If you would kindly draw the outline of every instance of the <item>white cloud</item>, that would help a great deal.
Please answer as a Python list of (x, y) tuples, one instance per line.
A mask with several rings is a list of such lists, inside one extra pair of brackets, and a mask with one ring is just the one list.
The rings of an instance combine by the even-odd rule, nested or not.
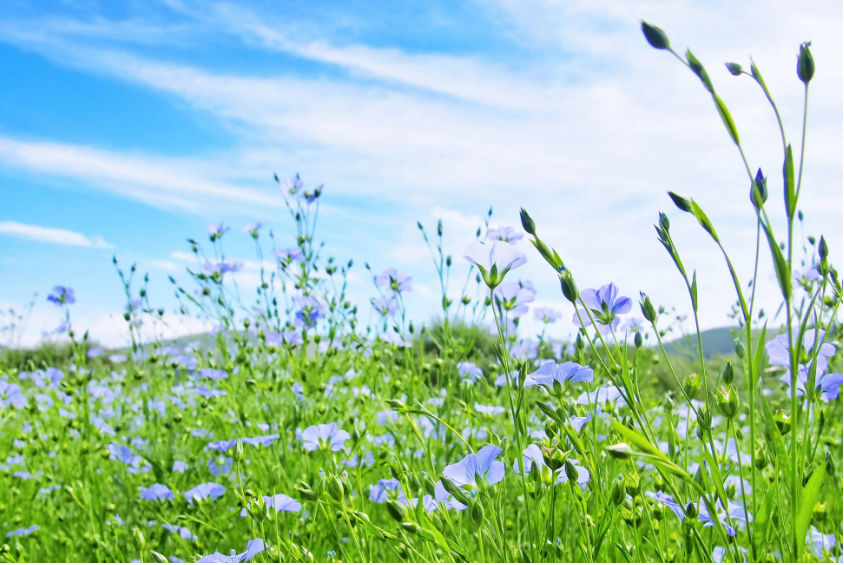
[[(531, 211), (544, 238), (559, 250), (584, 288), (615, 280), (630, 297), (640, 289), (651, 292), (660, 303), (688, 308), (682, 283), (651, 231), (658, 208), (671, 213), (674, 237), (689, 268), (698, 271), (704, 327), (723, 325), (734, 294), (720, 254), (689, 216), (679, 215), (664, 195), (667, 189), (694, 196), (714, 222), (744, 282), (752, 275), (755, 229), (743, 166), (700, 82), (671, 57), (648, 47), (637, 28), (640, 16), (664, 28), (680, 51), (687, 43), (704, 63), (737, 122), (751, 166), (768, 172), (773, 220), (782, 233), (783, 219), (777, 185), (782, 163), (776, 123), (761, 93), (748, 78), (731, 78), (720, 64), (728, 59), (746, 64), (751, 52), (778, 102), (791, 141), (797, 146), (802, 116), (802, 90), (793, 72), (798, 42), (812, 39), (818, 71), (812, 85), (808, 155), (801, 205), (813, 234), (825, 233), (832, 249), (841, 249), (842, 114), (841, 2), (823, 2), (799, 9), (790, 3), (754, 1), (744, 4), (503, 0), (490, 4), (504, 28), (528, 55), (517, 60), (493, 61), (482, 53), (460, 56), (435, 52), (416, 54), (311, 36), (296, 42), (270, 18), (220, 3), (197, 19), (191, 31), (230, 32), (251, 45), (348, 70), (349, 76), (297, 76), (293, 71), (267, 76), (249, 76), (136, 54), (128, 44), (107, 38), (95, 47), (77, 40), (84, 29), (4, 27), (7, 40), (61, 64), (115, 77), (170, 95), (230, 126), (239, 143), (232, 151), (188, 159), (110, 152), (95, 148), (0, 138), (0, 159), (6, 166), (75, 179), (147, 204), (203, 214), (208, 208), (262, 212), (283, 207), (281, 199), (256, 187), (271, 169), (294, 170), (327, 181), (326, 201), (336, 197), (355, 204), (368, 221), (342, 216), (343, 210), (324, 210), (332, 220), (323, 235), (353, 240), (365, 259), (382, 258), (404, 264), (421, 286), (437, 289), (415, 219), (443, 217), (456, 269), (463, 265), (460, 252), (492, 204), (504, 223), (517, 226), (520, 205)], [(515, 275), (535, 280), (547, 297), (559, 295), (554, 274), (523, 241), (531, 262)], [(757, 298), (771, 311), (775, 310), (779, 291), (768, 283)], [(770, 279), (770, 258), (763, 254), (760, 280)], [(392, 207), (388, 216), (379, 205), (384, 201)]]
[(8, 235), (30, 240), (71, 246), (108, 249), (113, 249), (114, 245), (107, 243), (101, 236), (89, 237), (80, 233), (65, 229), (39, 226), (10, 221), (0, 221), (0, 234)]

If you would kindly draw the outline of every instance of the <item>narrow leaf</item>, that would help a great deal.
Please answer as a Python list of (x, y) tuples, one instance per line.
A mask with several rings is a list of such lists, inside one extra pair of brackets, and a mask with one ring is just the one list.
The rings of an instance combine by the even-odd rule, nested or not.
[(776, 482), (770, 486), (760, 509), (756, 514), (753, 528), (755, 552), (757, 556), (766, 546), (769, 531), (771, 524), (771, 516), (774, 509), (774, 503), (778, 487), (779, 481)]
[(730, 113), (725, 104), (717, 95), (713, 93), (713, 99), (715, 102), (720, 116), (731, 138), (736, 145), (739, 145), (739, 134)]
[(720, 241), (711, 222), (702, 209), (693, 199), (691, 203), (693, 213), (702, 227), (709, 233), (716, 242)]
[(794, 165), (793, 156), (791, 145), (787, 145), (785, 160), (783, 165), (784, 187), (784, 196), (787, 215), (789, 219), (793, 219), (796, 209), (796, 204), (797, 198), (795, 190)]
[(691, 290), (691, 296), (692, 298), (694, 311), (697, 312), (698, 310), (698, 294), (696, 278), (696, 271), (693, 271), (693, 277), (692, 284), (690, 288)]
[(765, 323), (757, 340), (755, 353), (753, 361), (753, 366), (752, 373), (755, 380), (754, 385), (758, 382), (758, 379), (761, 372), (762, 363), (764, 358), (767, 323)]
[(796, 522), (797, 548), (796, 555), (801, 557), (805, 543), (807, 531), (812, 517), (813, 505), (818, 501), (821, 488), (826, 477), (826, 469), (825, 465), (820, 465), (813, 473), (802, 493), (799, 500), (797, 514), (795, 518)]
[(782, 293), (786, 301), (790, 301), (791, 291), (791, 278), (787, 263), (781, 250), (775, 239), (771, 227), (763, 221), (762, 225), (767, 237), (773, 260), (779, 285)]
[(773, 420), (773, 413), (767, 401), (764, 396), (759, 395), (762, 405), (763, 420), (765, 431), (765, 436), (773, 450), (777, 465), (784, 477), (791, 477), (791, 464), (786, 450), (785, 443), (776, 425)]

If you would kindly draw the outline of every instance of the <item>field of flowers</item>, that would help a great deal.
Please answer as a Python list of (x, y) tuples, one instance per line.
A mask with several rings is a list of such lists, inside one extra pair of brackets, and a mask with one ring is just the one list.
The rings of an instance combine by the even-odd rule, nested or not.
[[(698, 331), (695, 363), (669, 356), (663, 344), (668, 314), (649, 297), (605, 281), (581, 281), (565, 259), (565, 242), (546, 242), (526, 210), (521, 210), (521, 229), (482, 227), (462, 257), (444, 256), (441, 225), (420, 228), (442, 285), (442, 300), (431, 309), (439, 322), (416, 327), (406, 314), (405, 297), (414, 290), (411, 278), (393, 269), (371, 273), (375, 295), (370, 304), (351, 304), (345, 286), (352, 263), (324, 257), (314, 236), (323, 189), (306, 187), (299, 177), (278, 181), (296, 226), (295, 247), (267, 249), (267, 229), (254, 223), (237, 235), (223, 222), (208, 227), (207, 240), (189, 240), (197, 262), (184, 280), (171, 279), (183, 314), (203, 316), (217, 327), (211, 334), (165, 342), (150, 334), (141, 319), (164, 315), (146, 293), (147, 278), (114, 260), (127, 300), (125, 319), (133, 340), (124, 350), (103, 351), (74, 325), (74, 290), (57, 285), (47, 299), (63, 314), (70, 345), (54, 358), (0, 352), (0, 561), (183, 562), (562, 562), (841, 562), (842, 554), (841, 282), (823, 238), (799, 237), (803, 144), (793, 150), (782, 129), (783, 171), (770, 177), (746, 164), (748, 197), (757, 217), (756, 266), (735, 270), (708, 216), (693, 199), (670, 192), (675, 212), (657, 215), (656, 235), (677, 268), (676, 283), (685, 285), (697, 325), (697, 281), (671, 237), (671, 222), (697, 222), (721, 250), (736, 291), (735, 355), (707, 360)], [(526, 261), (544, 262), (577, 313), (568, 321), (551, 308), (531, 308), (536, 291), (518, 272)], [(677, 55), (660, 29), (643, 23), (644, 36), (653, 48), (671, 53), (700, 78), (742, 160), (745, 156), (731, 115), (694, 54)], [(258, 289), (236, 289), (230, 278), (244, 263), (225, 254), (225, 242), (231, 237), (252, 237), (259, 261), (272, 255), (278, 268), (263, 270)], [(764, 252), (772, 257), (783, 302), (775, 321), (754, 303), (758, 258)], [(574, 343), (560, 343), (520, 331), (519, 320), (529, 314), (545, 324), (574, 323), (580, 330)], [(729, 64), (730, 73), (761, 89), (760, 100), (777, 112), (759, 69)], [(800, 46), (797, 73), (807, 92), (815, 68), (808, 43)], [(767, 212), (785, 203), (788, 233), (775, 233)], [(470, 266), (469, 277), (449, 286), (454, 261)], [(511, 244), (526, 236), (535, 249), (528, 257)]]

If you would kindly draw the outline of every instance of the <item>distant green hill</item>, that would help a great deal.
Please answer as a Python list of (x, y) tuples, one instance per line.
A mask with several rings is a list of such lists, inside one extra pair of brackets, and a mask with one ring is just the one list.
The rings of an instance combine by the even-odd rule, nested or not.
[[(731, 332), (739, 328), (723, 327), (702, 331), (701, 336), (705, 357), (708, 358), (729, 355), (735, 354), (734, 338)], [(690, 334), (665, 344), (666, 351), (672, 355), (694, 357), (698, 356), (698, 346), (696, 334)], [(759, 331), (753, 331), (754, 340), (758, 338)]]

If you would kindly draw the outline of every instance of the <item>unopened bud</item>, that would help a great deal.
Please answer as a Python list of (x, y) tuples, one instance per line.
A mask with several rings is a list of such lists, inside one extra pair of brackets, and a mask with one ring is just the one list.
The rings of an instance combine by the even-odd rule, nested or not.
[(691, 212), (692, 210), (691, 202), (690, 200), (680, 196), (673, 192), (669, 191), (668, 194), (671, 199), (677, 208), (685, 212)]
[(613, 457), (619, 459), (628, 459), (633, 456), (633, 451), (629, 445), (625, 443), (619, 443), (605, 447), (605, 450)]
[(808, 85), (808, 84), (813, 77), (815, 70), (815, 64), (810, 49), (811, 42), (806, 42), (801, 44), (798, 57), (797, 74), (801, 81)]
[(663, 50), (670, 48), (670, 44), (666, 34), (665, 34), (663, 30), (658, 27), (642, 21), (641, 24), (641, 28), (649, 44), (654, 48)]
[(725, 65), (729, 72), (734, 76), (740, 76), (743, 72), (742, 68), (740, 64), (728, 62)]
[(734, 369), (731, 360), (728, 360), (722, 370), (720, 377), (721, 380), (724, 384), (729, 385), (733, 383), (734, 377)]
[(656, 321), (657, 317), (657, 313), (655, 308), (650, 300), (649, 296), (644, 293), (640, 293), (640, 306), (642, 314), (646, 320), (652, 323)]
[(739, 401), (738, 396), (734, 388), (730, 386), (725, 387), (721, 386), (716, 393), (716, 402), (719, 409), (723, 415), (729, 419), (734, 418), (738, 410)]
[(565, 298), (573, 304), (576, 302), (579, 296), (579, 290), (573, 277), (570, 271), (567, 270), (563, 275), (560, 275), (560, 279), (562, 292)]
[(528, 213), (524, 208), (520, 208), (520, 217), (523, 229), (529, 234), (535, 236), (535, 224), (534, 222)]

